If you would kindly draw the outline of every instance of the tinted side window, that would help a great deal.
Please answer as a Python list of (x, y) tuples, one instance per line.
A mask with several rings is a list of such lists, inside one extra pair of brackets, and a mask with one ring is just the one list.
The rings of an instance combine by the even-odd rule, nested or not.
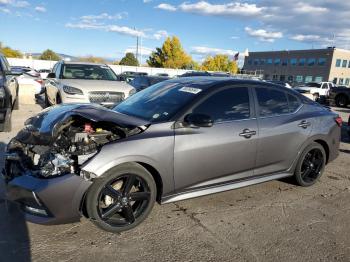
[(267, 116), (279, 115), (282, 114), (289, 113), (289, 110), (287, 98), (285, 93), (280, 91), (268, 88), (255, 88), (256, 92), (259, 106), (259, 115), (264, 117)]
[(289, 94), (287, 94), (289, 105), (289, 110), (290, 112), (294, 112), (300, 107), (301, 103), (298, 98), (293, 95)]
[(231, 88), (223, 90), (213, 94), (193, 110), (193, 113), (197, 113), (204, 114), (211, 116), (215, 122), (246, 119), (250, 117), (250, 113), (249, 96), (248, 89), (243, 87), (239, 87), (235, 88)]

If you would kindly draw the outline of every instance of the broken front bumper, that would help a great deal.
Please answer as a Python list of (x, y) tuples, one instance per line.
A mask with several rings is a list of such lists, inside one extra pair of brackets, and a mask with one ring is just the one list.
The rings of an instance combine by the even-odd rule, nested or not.
[(18, 204), (25, 214), (26, 220), (33, 223), (49, 225), (58, 224), (70, 223), (79, 221), (81, 217), (81, 206), (85, 193), (91, 184), (91, 182), (73, 174), (68, 174), (59, 177), (43, 179), (35, 177), (29, 175), (25, 175), (14, 178), (6, 183), (6, 199), (15, 203)]

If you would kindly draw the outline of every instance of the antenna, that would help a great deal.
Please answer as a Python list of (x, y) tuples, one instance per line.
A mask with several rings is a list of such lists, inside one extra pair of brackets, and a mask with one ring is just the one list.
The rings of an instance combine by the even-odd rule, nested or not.
[[(139, 49), (139, 36), (137, 33), (136, 42), (136, 56), (135, 54), (136, 58), (137, 59), (138, 59)], [(135, 32), (136, 30), (136, 28), (134, 27)]]

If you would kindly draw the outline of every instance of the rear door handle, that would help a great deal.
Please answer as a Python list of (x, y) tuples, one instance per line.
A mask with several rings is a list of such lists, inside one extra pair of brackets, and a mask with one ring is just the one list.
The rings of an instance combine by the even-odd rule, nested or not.
[(239, 136), (249, 139), (250, 138), (254, 135), (256, 135), (256, 131), (252, 131), (248, 129), (244, 129), (242, 133), (239, 134)]
[(301, 121), (298, 125), (298, 126), (303, 128), (306, 129), (309, 125), (310, 127), (311, 123), (305, 120)]

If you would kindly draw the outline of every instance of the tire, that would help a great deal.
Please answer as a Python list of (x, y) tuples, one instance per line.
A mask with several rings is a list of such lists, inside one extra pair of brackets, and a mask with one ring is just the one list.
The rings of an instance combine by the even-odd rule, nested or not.
[(307, 187), (312, 185), (316, 183), (317, 181), (322, 175), (324, 171), (326, 162), (326, 154), (324, 148), (318, 143), (314, 142), (305, 148), (298, 161), (295, 172), (295, 177), (296, 181), (300, 186)]
[[(128, 163), (113, 168), (108, 171), (101, 177), (95, 180), (87, 193), (85, 201), (85, 205), (87, 213), (92, 222), (98, 227), (106, 231), (114, 233), (119, 233), (134, 228), (147, 218), (153, 207), (156, 200), (157, 188), (154, 180), (152, 176), (148, 171), (138, 164), (134, 163)], [(127, 187), (127, 181), (134, 186)], [(141, 198), (138, 200), (134, 199)]]
[(348, 98), (344, 95), (339, 95), (335, 98), (335, 102), (336, 106), (341, 107), (346, 107), (348, 104)]
[(6, 117), (4, 123), (0, 124), (0, 132), (9, 132), (13, 129), (12, 128), (11, 112), (12, 114), (11, 110), (7, 110)]
[(56, 105), (58, 105), (62, 103), (62, 100), (60, 95), (59, 92), (56, 96)]
[(13, 110), (18, 110), (19, 108), (19, 98), (17, 95), (15, 102), (13, 106)]
[(51, 105), (48, 98), (47, 92), (45, 90), (44, 97), (44, 104), (45, 108), (52, 106)]

